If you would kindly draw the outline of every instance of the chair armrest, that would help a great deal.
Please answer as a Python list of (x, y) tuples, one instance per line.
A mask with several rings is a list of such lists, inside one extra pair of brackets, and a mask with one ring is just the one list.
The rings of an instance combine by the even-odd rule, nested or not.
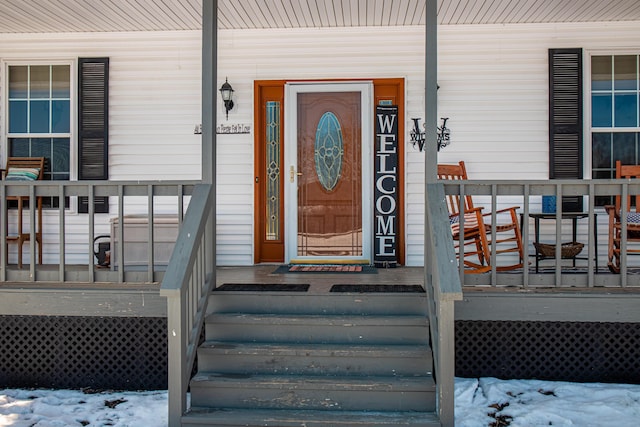
[(475, 207), (473, 208), (468, 208), (464, 210), (464, 213), (480, 212), (485, 208), (483, 207)]
[[(504, 213), (509, 212), (513, 212), (511, 213), (515, 214), (515, 211), (521, 207), (518, 206), (512, 206), (512, 207), (500, 209), (495, 211), (496, 214)], [(483, 216), (488, 216), (492, 215), (492, 212), (487, 213), (483, 214)]]
[(604, 208), (606, 212), (612, 220), (613, 219), (620, 219), (620, 213), (616, 211), (616, 209), (614, 205), (605, 205)]

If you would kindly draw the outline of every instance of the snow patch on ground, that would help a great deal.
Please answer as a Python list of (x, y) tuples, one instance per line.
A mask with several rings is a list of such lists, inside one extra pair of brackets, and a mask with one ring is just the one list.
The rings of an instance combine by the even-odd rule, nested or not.
[[(538, 426), (623, 427), (635, 427), (640, 425), (640, 385), (589, 383), (576, 383), (528, 380), (501, 380), (494, 378), (455, 378), (455, 417), (456, 427), (534, 427)], [(0, 391), (0, 426), (23, 427), (167, 427), (168, 396), (166, 391), (123, 392), (86, 392), (78, 390), (33, 390), (8, 389)]]
[(455, 414), (457, 427), (485, 427), (490, 425), (520, 427), (543, 426), (600, 426), (635, 427), (639, 425), (640, 415), (640, 385), (591, 383), (576, 383), (530, 380), (501, 380), (494, 378), (484, 378), (478, 379), (456, 378), (455, 385)]

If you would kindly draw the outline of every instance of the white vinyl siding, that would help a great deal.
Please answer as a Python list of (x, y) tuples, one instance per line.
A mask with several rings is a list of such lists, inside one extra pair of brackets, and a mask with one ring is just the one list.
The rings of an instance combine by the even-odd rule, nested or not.
[[(438, 31), (439, 117), (449, 117), (448, 126), (451, 130), (451, 144), (438, 154), (441, 163), (465, 160), (470, 177), (480, 179), (548, 179), (548, 48), (621, 49), (632, 47), (640, 37), (640, 27), (635, 23), (590, 24), (549, 24), (440, 26)], [(424, 153), (415, 152), (409, 143), (410, 117), (424, 117), (424, 27), (354, 28), (221, 31), (219, 47), (219, 86), (227, 75), (234, 88), (238, 107), (230, 112), (230, 123), (251, 123), (252, 117), (253, 81), (257, 79), (308, 79), (404, 77), (406, 81), (405, 189), (406, 261), (408, 265), (423, 265)], [(233, 138), (236, 151), (242, 143), (253, 144), (252, 137), (235, 135), (218, 138), (221, 145)], [(232, 182), (252, 183), (252, 170), (236, 170)], [(219, 194), (218, 199), (225, 209), (230, 207)], [(519, 201), (503, 200), (508, 206)]]
[[(136, 179), (163, 179), (169, 177), (177, 179), (200, 179), (200, 135), (194, 135), (194, 126), (201, 122), (201, 96), (200, 67), (201, 41), (199, 32), (173, 32), (139, 33), (107, 33), (28, 35), (0, 34), (0, 60), (13, 61), (65, 59), (74, 61), (76, 67), (78, 57), (110, 57), (110, 111), (109, 148), (110, 178), (115, 180)], [(4, 115), (4, 106), (0, 113)]]
[[(218, 124), (250, 124), (251, 134), (217, 135), (217, 256), (219, 265), (249, 265), (253, 263), (254, 140), (253, 117), (253, 86), (254, 80), (406, 78), (405, 155), (405, 219), (407, 265), (423, 265), (424, 154), (413, 150), (408, 140), (412, 117), (424, 118), (424, 26), (410, 27), (384, 27), (260, 30), (220, 30), (218, 45), (218, 88), (227, 76), (234, 89), (234, 106), (227, 121), (218, 95)], [(439, 95), (438, 117), (448, 117), (452, 143), (439, 153), (439, 162), (466, 161), (469, 176), (480, 179), (546, 179), (548, 175), (548, 48), (584, 48), (584, 53), (634, 49), (640, 39), (640, 26), (637, 22), (625, 23), (473, 25), (440, 26), (438, 32)], [(200, 31), (185, 32), (60, 34), (50, 35), (0, 35), (0, 60), (45, 59), (69, 59), (104, 56), (110, 58), (110, 179), (200, 179), (201, 137), (193, 134), (195, 124), (201, 123), (200, 98)]]
[[(71, 74), (76, 75), (78, 57), (110, 57), (110, 81), (109, 176), (111, 180), (201, 179), (201, 135), (194, 135), (194, 127), (201, 122), (201, 92), (200, 31), (191, 32), (54, 34), (44, 35), (0, 34), (0, 63), (54, 62), (67, 61), (72, 63)], [(67, 263), (86, 262), (87, 215), (69, 213), (66, 227)], [(58, 212), (45, 210), (43, 217), (43, 235), (44, 263), (57, 262), (58, 246)], [(109, 234), (109, 218), (116, 215), (117, 209), (112, 209), (112, 214), (96, 214), (96, 234)], [(0, 87), (0, 126), (5, 126), (6, 88)], [(156, 214), (172, 209), (175, 213), (175, 200), (171, 207), (159, 199)], [(6, 161), (7, 140), (1, 139), (0, 144), (1, 165)], [(77, 176), (77, 152), (71, 153), (73, 176)], [(71, 125), (72, 147), (76, 147), (77, 122)], [(146, 199), (126, 214), (146, 210)], [(15, 255), (16, 245), (10, 245), (10, 263)], [(0, 86), (5, 84), (4, 67), (1, 68)]]

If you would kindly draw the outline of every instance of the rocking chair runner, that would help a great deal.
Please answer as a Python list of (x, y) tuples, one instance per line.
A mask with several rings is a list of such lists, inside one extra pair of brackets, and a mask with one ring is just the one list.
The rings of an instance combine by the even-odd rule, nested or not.
[[(518, 207), (511, 207), (495, 211), (503, 221), (495, 224), (487, 223), (484, 218), (491, 217), (492, 213), (482, 213), (482, 208), (474, 208), (472, 196), (466, 195), (461, 202), (459, 195), (448, 195), (447, 200), (453, 237), (456, 242), (456, 248), (465, 265), (470, 268), (466, 273), (482, 273), (490, 270), (491, 253), (492, 243), (489, 238), (495, 233), (496, 255), (507, 253), (518, 253), (519, 263), (496, 267), (497, 271), (511, 270), (523, 267), (525, 258), (523, 245), (518, 217), (516, 211)], [(461, 161), (457, 164), (448, 165), (439, 163), (437, 175), (440, 180), (468, 180), (464, 162)], [(459, 222), (460, 212), (464, 212), (464, 228), (462, 250), (460, 246)], [(474, 244), (475, 248), (468, 252), (465, 248)], [(469, 256), (478, 258), (478, 262), (468, 260)]]
[[(608, 266), (611, 272), (616, 273), (620, 273), (623, 229), (622, 222), (622, 197), (619, 195), (615, 197), (615, 205), (606, 205), (605, 209), (609, 216), (608, 259)], [(628, 195), (626, 202), (626, 237), (627, 243), (640, 243), (640, 194), (636, 195)], [(616, 163), (616, 179), (636, 179), (640, 178), (640, 165), (623, 165), (619, 159)], [(627, 246), (626, 250), (626, 254), (640, 254), (640, 248)]]

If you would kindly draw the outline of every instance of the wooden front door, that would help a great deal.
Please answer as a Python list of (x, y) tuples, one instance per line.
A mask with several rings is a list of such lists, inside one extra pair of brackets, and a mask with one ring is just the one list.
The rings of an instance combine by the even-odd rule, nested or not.
[[(256, 95), (255, 106), (255, 263), (300, 261), (319, 262), (346, 261), (372, 261), (372, 216), (374, 125), (374, 104), (399, 105), (401, 118), (404, 114), (404, 79), (375, 79), (371, 82), (314, 82), (256, 81), (254, 86)], [(403, 214), (403, 173), (400, 165), (398, 200), (400, 207), (398, 229), (398, 259), (400, 264), (404, 263)], [(399, 164), (403, 165), (404, 153), (402, 138), (399, 142)], [(404, 122), (399, 119), (399, 135), (404, 135)]]
[(285, 185), (285, 197), (288, 201), (286, 211), (286, 261), (334, 262), (339, 261), (371, 261), (371, 166), (369, 160), (371, 156), (370, 144), (362, 143), (371, 139), (371, 83), (325, 83), (320, 84), (292, 84), (287, 87), (287, 115), (290, 119), (287, 127), (285, 149), (285, 164), (288, 169), (288, 179)]

